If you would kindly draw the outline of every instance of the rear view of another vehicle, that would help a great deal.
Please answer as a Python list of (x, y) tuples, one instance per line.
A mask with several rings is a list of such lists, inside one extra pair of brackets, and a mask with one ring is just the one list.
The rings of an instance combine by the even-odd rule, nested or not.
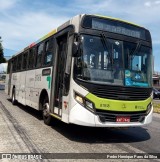
[(153, 88), (153, 98), (159, 98), (160, 100), (160, 91), (156, 90), (158, 89)]

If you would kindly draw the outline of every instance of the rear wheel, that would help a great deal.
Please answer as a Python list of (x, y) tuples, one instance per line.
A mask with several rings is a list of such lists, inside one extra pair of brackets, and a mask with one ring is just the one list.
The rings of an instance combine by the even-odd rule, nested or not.
[(50, 114), (49, 103), (48, 97), (45, 97), (42, 103), (43, 113), (43, 118), (44, 122), (46, 125), (50, 125), (52, 120), (52, 118)]

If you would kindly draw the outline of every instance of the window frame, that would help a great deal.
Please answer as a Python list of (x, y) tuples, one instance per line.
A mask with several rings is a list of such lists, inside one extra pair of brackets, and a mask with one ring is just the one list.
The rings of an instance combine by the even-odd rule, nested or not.
[(13, 58), (13, 72), (17, 72), (17, 56)]
[[(17, 57), (17, 60), (16, 71), (21, 71), (22, 67), (22, 59), (23, 55), (21, 54), (20, 53)], [(18, 59), (21, 58), (20, 60)], [(18, 62), (21, 61), (20, 63)], [(19, 65), (20, 65), (20, 66), (19, 67)]]
[[(42, 67), (46, 67), (51, 66), (52, 62), (53, 62), (54, 54), (54, 37), (49, 37), (51, 38), (46, 39), (44, 43), (44, 50), (42, 62)], [(48, 51), (49, 52), (53, 55), (52, 56), (51, 61), (47, 64), (45, 63)], [(48, 44), (48, 50), (46, 50), (47, 42)]]
[[(35, 67), (36, 55), (36, 50), (35, 46), (31, 48), (28, 50), (28, 60), (27, 69), (29, 70), (37, 68)], [(32, 59), (30, 63), (30, 58), (33, 58)], [(34, 55), (31, 57), (30, 56), (30, 55)], [(32, 51), (32, 52), (31, 53), (31, 51)], [(32, 66), (31, 67), (31, 65), (32, 65)]]
[[(40, 43), (36, 45), (36, 57), (35, 68), (41, 68), (43, 65), (42, 64), (44, 52), (44, 41), (40, 42)], [(39, 51), (39, 47), (42, 46), (43, 46), (41, 52), (41, 59), (39, 62), (39, 54), (40, 56)], [(38, 64), (39, 63), (41, 64)]]
[[(27, 70), (28, 64), (28, 49), (26, 52), (25, 50), (22, 54), (22, 63), (23, 61), (22, 66), (22, 70), (25, 71)], [(24, 57), (26, 54), (26, 62), (24, 62)], [(24, 66), (25, 64), (25, 68)]]

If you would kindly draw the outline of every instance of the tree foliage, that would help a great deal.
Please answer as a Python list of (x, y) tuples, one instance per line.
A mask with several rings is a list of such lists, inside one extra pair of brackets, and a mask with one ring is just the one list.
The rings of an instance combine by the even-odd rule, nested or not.
[(1, 37), (0, 38), (0, 63), (5, 63), (6, 61), (5, 57), (4, 59), (3, 49)]

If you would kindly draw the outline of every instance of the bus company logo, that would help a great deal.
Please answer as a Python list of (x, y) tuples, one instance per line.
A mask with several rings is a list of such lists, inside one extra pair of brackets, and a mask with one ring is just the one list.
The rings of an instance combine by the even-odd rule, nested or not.
[(125, 104), (122, 104), (122, 108), (125, 109), (127, 108)]

